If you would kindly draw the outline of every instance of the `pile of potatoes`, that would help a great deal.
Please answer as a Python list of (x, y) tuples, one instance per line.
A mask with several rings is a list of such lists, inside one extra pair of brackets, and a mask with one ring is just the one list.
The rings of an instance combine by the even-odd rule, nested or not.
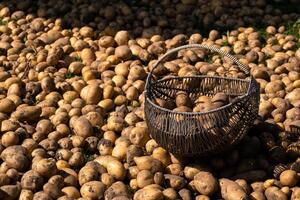
[(163, 99), (157, 98), (154, 100), (156, 104), (160, 106), (161, 107), (169, 109), (178, 112), (205, 112), (220, 108), (226, 105), (234, 100), (234, 98), (226, 94), (221, 92), (217, 93), (211, 97), (209, 96), (203, 95), (199, 96), (193, 103), (192, 99), (188, 93), (184, 91), (181, 91), (176, 93), (175, 102), (170, 99), (165, 100)]
[[(0, 4), (0, 199), (9, 200), (19, 199), (24, 200), (94, 200), (98, 199), (113, 200), (178, 200), (204, 200), (215, 199), (234, 200), (238, 199), (273, 200), (299, 199), (300, 148), (299, 133), (292, 131), (300, 125), (300, 62), (299, 37), (287, 34), (285, 26), (268, 26), (261, 32), (252, 27), (242, 27), (257, 20), (276, 25), (283, 21), (290, 21), (297, 17), (297, 13), (284, 14), (264, 0), (248, 1), (165, 0), (161, 2), (144, 0), (134, 3), (84, 0), (66, 1), (25, 0), (21, 1), (5, 1)], [(259, 115), (248, 135), (233, 149), (220, 155), (200, 158), (184, 158), (167, 151), (151, 138), (144, 116), (144, 90), (146, 78), (157, 59), (170, 49), (184, 44), (199, 44), (214, 45), (224, 51), (235, 55), (240, 61), (248, 66), (261, 87)], [(230, 60), (200, 49), (189, 49), (179, 53), (152, 71), (156, 76), (166, 78), (171, 76), (216, 75), (239, 78), (247, 78)], [(219, 92), (212, 96), (201, 96), (194, 98), (184, 92), (178, 92), (174, 101), (155, 99), (158, 105), (176, 111), (203, 112), (219, 108), (233, 101), (235, 97)], [(220, 27), (237, 27), (224, 34), (217, 30), (211, 30), (210, 23)], [(208, 36), (202, 35), (200, 30), (194, 25), (195, 20), (209, 29)]]

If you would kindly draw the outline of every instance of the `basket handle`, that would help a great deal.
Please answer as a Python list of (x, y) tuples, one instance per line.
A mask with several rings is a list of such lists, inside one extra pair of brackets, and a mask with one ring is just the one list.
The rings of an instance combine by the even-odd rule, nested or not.
[(250, 76), (250, 72), (248, 68), (245, 65), (238, 61), (238, 59), (231, 55), (225, 52), (214, 46), (210, 46), (201, 44), (188, 44), (190, 45), (186, 45), (178, 47), (168, 51), (164, 55), (160, 57), (154, 65), (152, 69), (148, 75), (146, 82), (146, 89), (148, 85), (151, 85), (147, 83), (150, 82), (151, 82), (151, 76), (153, 76), (153, 72), (158, 65), (167, 57), (171, 54), (172, 54), (181, 50), (191, 48), (197, 48), (209, 50), (213, 51), (218, 53), (224, 57), (225, 56), (232, 60), (236, 65), (237, 63), (238, 68), (242, 70), (247, 76)]

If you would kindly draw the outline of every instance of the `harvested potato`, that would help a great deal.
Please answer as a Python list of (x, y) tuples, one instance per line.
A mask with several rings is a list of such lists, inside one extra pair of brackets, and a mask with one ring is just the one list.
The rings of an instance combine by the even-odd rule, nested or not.
[(99, 181), (91, 181), (84, 184), (83, 185), (80, 190), (80, 194), (85, 198), (96, 199), (102, 198), (104, 195), (105, 187), (103, 183)]
[(292, 187), (296, 185), (299, 179), (299, 178), (296, 172), (292, 170), (285, 170), (287, 171), (283, 171), (280, 175), (280, 182), (282, 185)]

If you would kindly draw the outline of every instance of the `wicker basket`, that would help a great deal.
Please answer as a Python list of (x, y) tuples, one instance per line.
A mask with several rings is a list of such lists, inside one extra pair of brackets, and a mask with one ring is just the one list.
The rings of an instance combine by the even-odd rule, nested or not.
[[(239, 141), (247, 132), (258, 115), (259, 97), (259, 85), (252, 76), (250, 76), (249, 70), (234, 57), (212, 46), (196, 44), (192, 44), (179, 47), (171, 50), (164, 55), (156, 62), (148, 76), (146, 81), (145, 116), (151, 136), (163, 147), (174, 154), (184, 156), (205, 156), (221, 152), (226, 150)], [(174, 53), (187, 48), (199, 48), (209, 50), (216, 52), (231, 59), (249, 78), (243, 79), (239, 79), (226, 77), (210, 76), (170, 77), (158, 79), (154, 76), (153, 71), (165, 58)], [(154, 98), (169, 99), (174, 99), (178, 91), (186, 91), (193, 100), (200, 95), (206, 95), (211, 96), (218, 92), (223, 92), (230, 96), (236, 97), (232, 102), (222, 107), (206, 112), (178, 112), (166, 109), (159, 106), (154, 103)]]

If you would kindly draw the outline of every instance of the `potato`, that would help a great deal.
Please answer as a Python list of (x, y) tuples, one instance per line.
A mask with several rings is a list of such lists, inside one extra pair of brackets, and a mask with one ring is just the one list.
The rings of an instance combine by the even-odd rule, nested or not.
[(83, 153), (79, 152), (75, 152), (70, 158), (68, 162), (71, 165), (69, 166), (76, 167), (80, 167), (84, 165), (85, 159), (83, 155)]
[(79, 183), (81, 186), (86, 183), (92, 181), (100, 180), (99, 179), (100, 175), (97, 170), (90, 166), (85, 166), (81, 168), (78, 174), (78, 177)]
[(154, 183), (154, 177), (152, 173), (148, 170), (144, 170), (140, 171), (137, 175), (137, 184), (139, 188), (144, 188), (146, 186)]
[(154, 158), (161, 161), (165, 167), (166, 166), (167, 166), (171, 164), (171, 160), (170, 155), (166, 150), (161, 147), (158, 147), (154, 149), (152, 153), (153, 158)]
[(80, 97), (84, 100), (85, 100), (86, 104), (96, 104), (101, 100), (102, 96), (102, 91), (98, 85), (96, 84), (93, 84), (83, 87), (80, 93)]
[(145, 146), (145, 145), (150, 138), (148, 130), (146, 127), (134, 127), (131, 131), (129, 136), (130, 140), (133, 144), (141, 146)]
[(63, 194), (59, 187), (56, 185), (50, 183), (46, 183), (43, 187), (43, 191), (47, 194), (54, 199), (56, 199), (63, 195)]
[(82, 116), (75, 120), (73, 127), (74, 125), (74, 130), (75, 134), (84, 138), (86, 138), (93, 135), (93, 131), (92, 126), (88, 119), (85, 117)]
[(266, 198), (264, 194), (264, 193), (256, 191), (255, 191), (250, 194), (250, 198), (257, 200), (266, 200)]
[(16, 145), (19, 143), (19, 136), (14, 132), (11, 131), (4, 133), (1, 138), (1, 141), (2, 145), (6, 147)]
[(81, 187), (80, 192), (83, 198), (97, 199), (102, 198), (104, 195), (105, 187), (103, 183), (99, 181), (91, 181), (86, 183)]
[(143, 155), (144, 154), (143, 150), (140, 146), (134, 145), (130, 145), (127, 149), (126, 156), (126, 160), (129, 165), (130, 166), (131, 166), (135, 165), (134, 161), (134, 157), (138, 157)]
[(218, 182), (220, 182), (221, 194), (223, 199), (224, 198), (226, 200), (243, 199), (246, 199), (247, 197), (247, 195), (241, 186), (240, 186), (235, 182), (228, 179), (223, 178)]
[(287, 194), (285, 194), (280, 190), (276, 187), (274, 186), (267, 188), (265, 192), (265, 195), (267, 199), (279, 199), (286, 200), (288, 199), (286, 195)]
[(29, 200), (33, 199), (34, 193), (32, 191), (24, 189), (22, 189), (19, 197), (20, 200)]
[(163, 200), (164, 198), (162, 191), (156, 188), (144, 188), (139, 190), (134, 194), (134, 195), (133, 199), (136, 200)]
[(115, 36), (114, 39), (119, 46), (122, 45), (126, 45), (128, 43), (129, 39), (129, 33), (126, 31), (118, 31)]
[(161, 161), (158, 160), (152, 157), (148, 156), (142, 156), (140, 157), (134, 157), (134, 160), (139, 170), (149, 170), (153, 173), (157, 172), (162, 170), (162, 165)]
[(166, 181), (167, 184), (171, 187), (176, 190), (179, 190), (183, 188), (187, 183), (187, 181), (183, 178), (179, 176), (169, 174), (165, 174), (164, 177)]
[(42, 176), (35, 171), (31, 170), (25, 172), (21, 179), (21, 185), (22, 189), (25, 189), (30, 190), (34, 192), (39, 190), (43, 185), (44, 180)]
[(21, 108), (17, 108), (17, 110), (16, 111), (12, 113), (12, 117), (20, 121), (34, 121), (38, 120), (42, 112), (42, 109), (40, 107), (36, 106), (25, 106)]
[(205, 171), (197, 173), (194, 177), (195, 187), (197, 191), (201, 194), (209, 196), (211, 195), (218, 190), (218, 182), (214, 176), (211, 173), (207, 172), (203, 172)]
[(33, 197), (33, 200), (52, 200), (52, 198), (47, 194), (44, 192), (40, 191), (36, 193), (35, 193)]
[(101, 182), (107, 187), (111, 186), (115, 181), (115, 180), (111, 175), (107, 173), (103, 173), (102, 175), (101, 173)]
[(26, 155), (26, 149), (23, 147), (19, 145), (13, 145), (15, 146), (10, 146), (3, 150), (1, 154), (1, 157), (6, 163), (9, 167), (16, 169), (19, 171), (23, 171), (24, 170), (28, 167), (29, 163), (29, 161)]
[(291, 196), (291, 200), (297, 200), (300, 196), (300, 189), (298, 188), (294, 188), (294, 189)]
[(178, 199), (178, 195), (176, 191), (172, 188), (168, 188), (164, 190), (163, 193), (165, 199), (170, 200), (174, 200)]
[(176, 104), (177, 107), (184, 106), (191, 107), (192, 103), (188, 95), (189, 94), (187, 94), (184, 92), (178, 92), (175, 100)]
[(5, 99), (1, 99), (0, 102), (0, 112), (5, 113), (10, 113), (15, 110), (16, 106), (13, 101), (8, 98), (3, 98)]
[(8, 175), (3, 173), (1, 173), (0, 176), (0, 186), (7, 185), (9, 184), (10, 180)]
[(193, 180), (195, 175), (198, 174), (202, 169), (203, 171), (203, 167), (196, 165), (188, 165), (186, 166), (185, 166), (184, 170), (184, 174), (187, 179), (192, 180)]
[(121, 117), (116, 116), (112, 116), (108, 118), (107, 122), (107, 126), (110, 131), (121, 132), (124, 126), (124, 119)]
[(18, 198), (21, 191), (21, 187), (19, 183), (15, 184), (17, 185), (8, 185), (2, 186), (1, 185), (0, 190), (6, 193), (9, 197), (8, 199), (14, 199)]
[(116, 160), (112, 160), (108, 162), (107, 166), (107, 170), (108, 174), (112, 175), (116, 180), (122, 180), (124, 179), (126, 175), (126, 171), (124, 167), (121, 162), (120, 162)]
[(147, 152), (150, 153), (152, 153), (154, 149), (158, 147), (158, 145), (154, 139), (149, 139), (151, 140), (147, 140), (149, 141), (147, 142), (145, 147)]
[(37, 162), (36, 167), (34, 170), (38, 172), (41, 175), (45, 177), (49, 177), (55, 174), (56, 174), (57, 169), (55, 160), (51, 158), (47, 159), (42, 159)]
[(115, 50), (115, 55), (122, 60), (127, 60), (131, 58), (132, 57), (132, 53), (130, 49), (127, 45), (120, 45), (122, 46), (118, 46)]
[(114, 183), (105, 191), (104, 197), (105, 195), (105, 200), (112, 200), (116, 197), (123, 196), (130, 198), (131, 196), (128, 186), (123, 183), (124, 182), (118, 181)]
[(299, 179), (299, 177), (295, 171), (291, 170), (285, 170), (287, 171), (283, 171), (280, 175), (280, 182), (282, 185), (292, 187), (296, 185)]
[(76, 198), (74, 199), (80, 198), (81, 194), (80, 196), (80, 193), (76, 187), (70, 186), (69, 186), (62, 188), (61, 192), (62, 191), (67, 197), (72, 198)]

